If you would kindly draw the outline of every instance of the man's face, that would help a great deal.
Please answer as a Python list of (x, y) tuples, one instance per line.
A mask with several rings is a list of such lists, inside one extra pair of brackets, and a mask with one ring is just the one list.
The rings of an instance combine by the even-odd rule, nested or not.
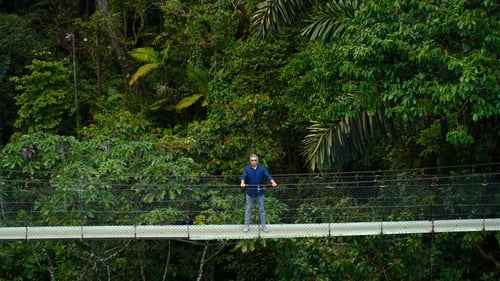
[(252, 157), (250, 159), (250, 163), (252, 167), (256, 167), (258, 163), (258, 158)]

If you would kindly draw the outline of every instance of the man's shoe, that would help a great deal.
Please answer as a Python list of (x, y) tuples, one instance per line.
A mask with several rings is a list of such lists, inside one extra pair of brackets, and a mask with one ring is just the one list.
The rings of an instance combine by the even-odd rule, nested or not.
[(249, 227), (247, 226), (245, 226), (243, 230), (244, 233), (247, 233), (249, 231)]
[(268, 226), (261, 226), (261, 230), (266, 233), (270, 232), (268, 231), (270, 230), (266, 227)]

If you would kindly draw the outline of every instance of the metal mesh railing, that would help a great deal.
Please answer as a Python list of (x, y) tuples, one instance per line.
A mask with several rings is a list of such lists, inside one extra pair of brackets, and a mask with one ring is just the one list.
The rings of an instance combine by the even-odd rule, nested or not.
[[(107, 175), (74, 173), (68, 174), (41, 172), (27, 174), (17, 171), (2, 170), (0, 176), (0, 226), (159, 225), (181, 225), (242, 224), (245, 205), (244, 192), (239, 186), (239, 176), (143, 177), (139, 175)], [(497, 163), (490, 164), (405, 170), (312, 174), (290, 174), (274, 175), (279, 187), (266, 187), (266, 201), (267, 219), (270, 224), (289, 224), (339, 222), (406, 221), (456, 219), (498, 218), (500, 211), (500, 172)], [(258, 211), (253, 213), (253, 221), (257, 222)]]

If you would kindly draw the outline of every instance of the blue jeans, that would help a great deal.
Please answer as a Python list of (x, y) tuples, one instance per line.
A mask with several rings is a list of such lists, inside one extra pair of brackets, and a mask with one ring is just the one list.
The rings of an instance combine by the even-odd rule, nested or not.
[(248, 195), (246, 195), (246, 202), (245, 221), (245, 225), (248, 226), (250, 225), (251, 216), (251, 212), (253, 207), (255, 203), (257, 200), (259, 211), (261, 225), (262, 227), (266, 226), (266, 214), (264, 206), (264, 195), (260, 195), (256, 197), (251, 197)]

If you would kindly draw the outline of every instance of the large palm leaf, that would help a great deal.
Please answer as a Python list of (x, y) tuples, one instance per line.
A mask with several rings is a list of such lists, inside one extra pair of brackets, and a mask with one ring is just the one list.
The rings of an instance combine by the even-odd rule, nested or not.
[(304, 11), (310, 0), (265, 0), (257, 5), (257, 8), (252, 17), (251, 22), (251, 27), (255, 36), (260, 37), (274, 37), (283, 26), (293, 24), (300, 13)]
[[(311, 2), (310, 0), (265, 0), (257, 5), (257, 8), (252, 17), (252, 29), (255, 36), (260, 37), (273, 37), (277, 35), (280, 29), (286, 26), (294, 24), (299, 15), (309, 7)], [(340, 36), (345, 28), (342, 23), (343, 18), (353, 18), (361, 3), (361, 0), (335, 0), (324, 5), (320, 5), (316, 6), (316, 12), (312, 14), (310, 24), (303, 29), (302, 35), (308, 37), (312, 40), (318, 40), (325, 43), (329, 41), (332, 36)]]
[(388, 140), (396, 137), (392, 119), (388, 118), (384, 115), (383, 110), (379, 110), (376, 114), (370, 116), (367, 112), (362, 112), (358, 115), (346, 118), (330, 124), (322, 124), (315, 122), (308, 128), (310, 133), (303, 139), (304, 148), (303, 155), (305, 156), (311, 170), (327, 170), (338, 164), (345, 163), (354, 160), (369, 148), (374, 146), (380, 140)]
[(131, 86), (137, 82), (139, 78), (146, 76), (153, 71), (163, 66), (164, 66), (165, 62), (168, 57), (169, 43), (167, 43), (162, 50), (158, 52), (152, 48), (148, 47), (142, 47), (131, 50), (130, 53), (131, 57), (140, 62), (145, 63), (139, 67), (135, 73), (133, 73), (129, 81), (129, 85)]
[(332, 37), (341, 36), (346, 27), (342, 22), (344, 18), (354, 18), (356, 12), (359, 8), (361, 2), (357, 0), (337, 0), (318, 7), (315, 12), (311, 17), (310, 24), (303, 29), (301, 35), (308, 37), (312, 40), (317, 40), (323, 43), (328, 43)]
[(203, 68), (196, 67), (190, 64), (187, 68), (187, 74), (190, 80), (198, 89), (198, 93), (185, 98), (180, 101), (175, 107), (178, 110), (186, 108), (191, 106), (201, 99), (206, 99), (202, 101), (202, 106), (207, 106), (208, 104), (206, 98), (208, 94), (208, 86), (210, 78), (208, 72), (202, 69)]

